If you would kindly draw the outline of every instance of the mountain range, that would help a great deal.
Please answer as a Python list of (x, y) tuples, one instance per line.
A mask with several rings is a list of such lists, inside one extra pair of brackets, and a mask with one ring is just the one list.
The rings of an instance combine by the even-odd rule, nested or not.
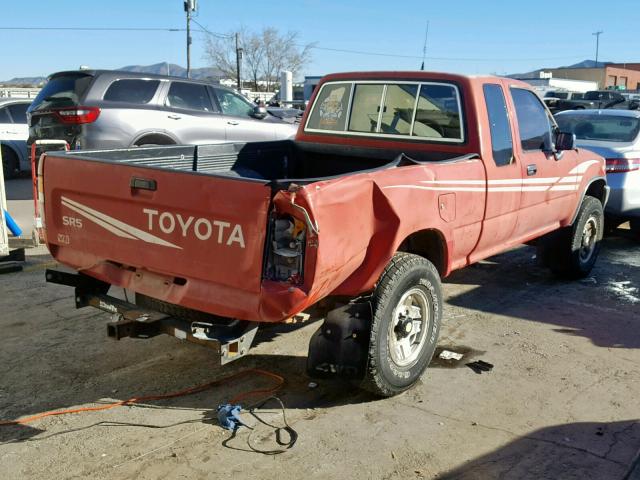
[[(116, 70), (136, 72), (160, 74), (169, 74), (173, 76), (186, 77), (186, 69), (180, 65), (164, 62), (148, 65), (130, 65), (122, 67)], [(222, 72), (215, 68), (195, 68), (191, 69), (191, 77), (195, 79), (219, 79), (224, 76)], [(18, 77), (4, 81), (0, 81), (0, 85), (29, 85), (40, 86), (46, 82), (46, 77)], [(575, 64), (559, 68), (592, 68), (596, 66), (595, 60), (585, 60)], [(539, 69), (530, 72), (506, 75), (509, 77), (528, 78), (539, 77), (539, 72), (545, 69)], [(598, 62), (599, 67), (611, 62)]]
[[(186, 77), (186, 69), (180, 65), (164, 62), (148, 65), (130, 65), (115, 69), (118, 70), (134, 72), (160, 74), (169, 74), (173, 76)], [(18, 77), (8, 80), (0, 81), (0, 85), (5, 85), (9, 86), (16, 85), (27, 85), (40, 86), (46, 82), (47, 77)], [(224, 76), (221, 71), (214, 68), (203, 68), (191, 68), (191, 78), (196, 79), (218, 79)]]

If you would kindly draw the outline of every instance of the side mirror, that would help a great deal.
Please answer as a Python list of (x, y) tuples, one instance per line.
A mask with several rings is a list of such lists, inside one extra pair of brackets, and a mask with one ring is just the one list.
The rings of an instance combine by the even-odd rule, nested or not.
[(253, 109), (253, 111), (251, 115), (253, 118), (259, 119), (263, 119), (267, 117), (268, 113), (267, 108), (263, 105), (256, 105)]
[(575, 134), (571, 133), (563, 132), (557, 132), (555, 139), (555, 150), (559, 152), (569, 150), (574, 150), (576, 147), (576, 138)]

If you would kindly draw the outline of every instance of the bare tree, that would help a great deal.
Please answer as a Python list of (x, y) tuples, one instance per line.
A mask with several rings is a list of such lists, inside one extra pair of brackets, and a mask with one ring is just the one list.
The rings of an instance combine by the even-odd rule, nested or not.
[(230, 35), (225, 37), (219, 36), (208, 36), (205, 48), (205, 56), (213, 66), (221, 72), (224, 76), (235, 80), (237, 76), (236, 70), (235, 47), (235, 41), (234, 36)]
[(311, 59), (311, 50), (314, 45), (310, 44), (303, 46), (298, 45), (298, 32), (290, 31), (281, 35), (276, 28), (268, 27), (263, 29), (262, 34), (262, 41), (265, 50), (264, 52), (263, 75), (267, 83), (267, 89), (275, 82), (279, 73), (283, 70), (290, 70), (295, 76)]
[[(238, 31), (239, 37), (239, 44), (243, 51), (243, 67), (241, 75), (254, 83), (256, 89), (258, 89), (258, 82), (263, 78), (266, 82), (268, 91), (276, 81), (281, 70), (291, 70), (295, 75), (310, 61), (313, 44), (302, 46), (298, 44), (298, 32), (289, 32), (281, 35), (276, 28), (266, 27), (259, 33), (252, 32), (243, 27)], [(235, 80), (237, 76), (236, 69), (235, 32), (231, 32), (225, 36), (210, 36), (207, 41), (205, 56), (213, 66), (220, 70), (226, 77)]]
[(258, 85), (258, 81), (262, 71), (265, 51), (265, 47), (259, 35), (245, 31), (242, 34), (240, 42), (243, 49), (243, 60), (248, 74), (247, 76), (253, 81), (255, 90), (259, 90)]

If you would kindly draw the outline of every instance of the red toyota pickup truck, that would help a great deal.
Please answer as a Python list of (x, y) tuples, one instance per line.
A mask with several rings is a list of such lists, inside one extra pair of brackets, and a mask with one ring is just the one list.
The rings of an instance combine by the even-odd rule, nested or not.
[[(141, 148), (103, 151), (52, 152), (41, 157), (38, 172), (48, 248), (55, 259), (80, 273), (47, 270), (47, 280), (76, 287), (77, 307), (92, 305), (116, 315), (108, 327), (109, 336), (146, 338), (163, 332), (217, 349), (222, 364), (247, 354), (259, 323), (293, 321), (309, 310), (326, 319), (310, 341), (308, 370), (312, 375), (349, 377), (373, 392), (387, 397), (413, 386), (431, 360), (437, 342), (443, 307), (440, 279), (453, 271), (523, 243), (536, 244), (541, 261), (561, 276), (575, 278), (587, 275), (595, 263), (603, 230), (603, 208), (608, 196), (603, 159), (591, 152), (575, 148), (574, 135), (559, 132), (547, 108), (527, 84), (509, 79), (422, 72), (368, 72), (329, 75), (319, 84), (294, 141)], [(136, 293), (136, 304), (108, 295), (111, 285)]]

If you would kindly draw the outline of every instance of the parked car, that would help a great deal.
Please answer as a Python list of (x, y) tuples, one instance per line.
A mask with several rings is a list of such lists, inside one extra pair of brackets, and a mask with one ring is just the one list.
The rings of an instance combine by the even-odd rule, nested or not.
[(584, 93), (580, 92), (556, 91), (547, 91), (544, 96), (543, 100), (552, 113), (556, 110), (557, 103), (561, 100), (575, 100), (584, 98)]
[(41, 139), (67, 140), (72, 149), (105, 149), (147, 145), (200, 144), (221, 141), (256, 141), (286, 139), (295, 136), (296, 126), (268, 114), (264, 107), (256, 106), (244, 97), (228, 88), (190, 79), (141, 73), (101, 70), (82, 70), (54, 73), (29, 108), (30, 121), (29, 142)]
[(576, 135), (578, 146), (592, 151), (606, 159), (607, 182), (611, 189), (610, 197), (605, 210), (610, 227), (615, 227), (630, 219), (631, 228), (640, 234), (640, 112), (625, 110), (581, 110), (560, 112), (555, 116), (559, 126), (563, 131), (571, 132)]
[(26, 112), (32, 100), (26, 99), (9, 98), (7, 99), (0, 99), (0, 139), (3, 167), (3, 171), (5, 179), (9, 179), (13, 178), (21, 171), (30, 171), (30, 163), (27, 146), (28, 128)]
[[(41, 167), (47, 246), (56, 260), (81, 272), (77, 275), (48, 269), (46, 280), (74, 287), (77, 307), (91, 305), (122, 316), (107, 327), (112, 337), (149, 337), (163, 332), (216, 349), (223, 364), (246, 354), (260, 322), (283, 322), (314, 306), (326, 320), (310, 340), (308, 368), (311, 375), (350, 378), (380, 396), (395, 395), (416, 383), (434, 354), (443, 313), (441, 276), (520, 244), (536, 242), (542, 262), (562, 277), (580, 278), (589, 274), (598, 256), (607, 192), (603, 159), (590, 151), (575, 148), (574, 135), (560, 132), (544, 104), (528, 84), (510, 79), (423, 72), (365, 72), (328, 75), (322, 80), (299, 127), (295, 141), (240, 143), (46, 154)], [(108, 296), (111, 284), (137, 292), (137, 305)]]
[(628, 104), (627, 100), (623, 95), (616, 91), (608, 90), (601, 90), (597, 91), (587, 91), (582, 98), (561, 99), (557, 101), (554, 107), (556, 111), (572, 110), (577, 109), (602, 109), (615, 107), (618, 108), (628, 108)]

